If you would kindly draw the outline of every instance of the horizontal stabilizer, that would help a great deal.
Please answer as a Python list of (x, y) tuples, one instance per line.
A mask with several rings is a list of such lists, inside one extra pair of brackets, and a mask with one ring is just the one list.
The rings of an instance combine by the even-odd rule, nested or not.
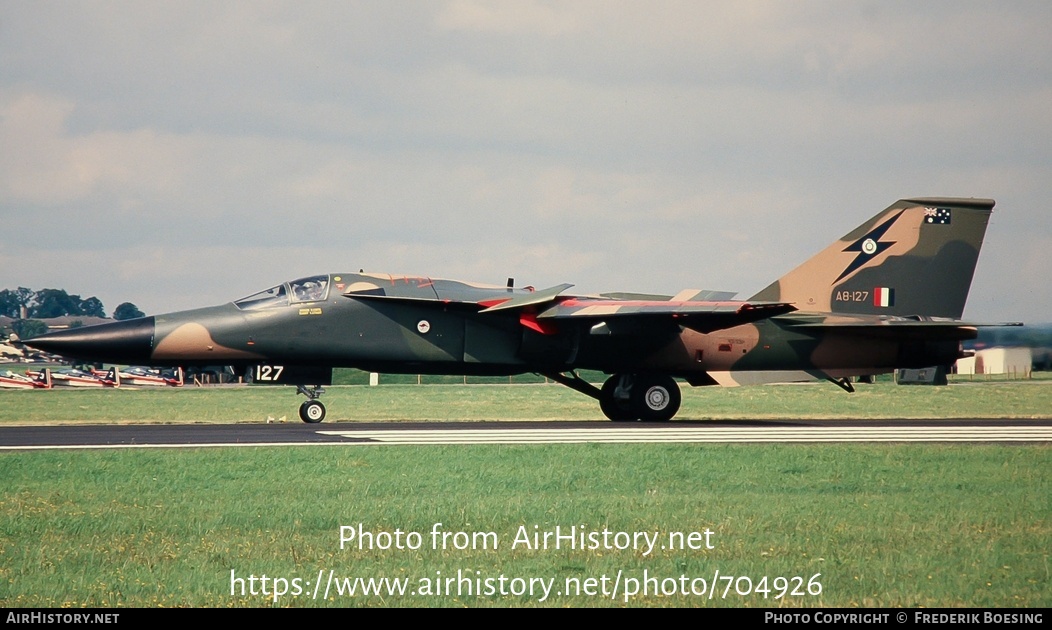
[(809, 321), (805, 322), (792, 322), (791, 325), (795, 327), (823, 328), (874, 327), (919, 328), (970, 327), (1012, 327), (1023, 326), (1023, 322), (1006, 322), (992, 323), (951, 320), (916, 320), (906, 319), (884, 320), (849, 320), (836, 317), (832, 317), (826, 322)]
[(831, 331), (836, 330), (842, 332), (869, 336), (907, 338), (912, 337), (934, 339), (972, 339), (976, 337), (978, 327), (1023, 326), (1021, 322), (988, 323), (941, 319), (925, 320), (906, 318), (884, 318), (816, 315), (814, 316), (791, 316), (782, 320), (789, 328)]

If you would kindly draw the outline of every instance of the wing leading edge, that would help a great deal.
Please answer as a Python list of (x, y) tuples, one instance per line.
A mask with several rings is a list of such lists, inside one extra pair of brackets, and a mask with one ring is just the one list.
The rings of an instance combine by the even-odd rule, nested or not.
[(355, 299), (408, 302), (418, 305), (432, 303), (437, 307), (459, 306), (475, 310), (481, 315), (518, 314), (522, 325), (547, 335), (558, 334), (560, 323), (578, 323), (593, 326), (593, 334), (625, 334), (682, 327), (704, 333), (753, 322), (796, 311), (796, 307), (786, 302), (736, 301), (720, 299), (734, 294), (720, 291), (685, 290), (673, 297), (624, 295), (616, 297), (607, 295), (593, 297), (561, 295), (573, 284), (562, 284), (538, 291), (472, 290), (464, 292), (432, 291), (430, 281), (427, 292), (417, 291), (410, 294), (372, 286), (344, 292), (344, 297)]
[(568, 298), (537, 314), (537, 320), (550, 322), (591, 320), (595, 325), (606, 324), (612, 334), (618, 327), (651, 326), (679, 326), (704, 333), (753, 322), (795, 311), (796, 307), (788, 303), (776, 302), (706, 301), (656, 301), (574, 298)]

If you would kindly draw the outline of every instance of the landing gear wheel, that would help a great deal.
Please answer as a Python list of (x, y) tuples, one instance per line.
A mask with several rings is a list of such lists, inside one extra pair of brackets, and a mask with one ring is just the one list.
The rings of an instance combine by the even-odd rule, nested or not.
[(613, 421), (617, 422), (632, 421), (637, 419), (633, 412), (632, 406), (630, 400), (626, 398), (619, 398), (615, 395), (618, 387), (624, 375), (615, 374), (606, 380), (601, 389), (600, 402), (600, 407), (606, 417)]
[(675, 380), (667, 376), (639, 376), (636, 380), (631, 392), (631, 400), (636, 416), (643, 421), (654, 422), (662, 422), (670, 420), (678, 411), (681, 401), (681, 393)]
[(309, 400), (302, 403), (299, 409), (299, 415), (302, 421), (306, 423), (320, 423), (324, 418), (326, 414), (326, 410), (323, 404), (317, 400)]
[(309, 399), (300, 405), (299, 411), (299, 415), (302, 421), (306, 423), (319, 423), (324, 419), (326, 412), (324, 405), (318, 399), (324, 392), (321, 386), (297, 385), (297, 393), (304, 395)]

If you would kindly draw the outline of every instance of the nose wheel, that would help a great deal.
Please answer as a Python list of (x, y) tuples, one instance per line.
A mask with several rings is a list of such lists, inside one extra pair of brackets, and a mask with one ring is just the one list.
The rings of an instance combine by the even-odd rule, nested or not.
[(320, 386), (314, 386), (309, 388), (303, 385), (297, 385), (297, 392), (306, 396), (309, 399), (301, 404), (299, 410), (299, 415), (302, 421), (306, 423), (319, 423), (325, 418), (326, 412), (324, 404), (318, 399), (324, 391)]

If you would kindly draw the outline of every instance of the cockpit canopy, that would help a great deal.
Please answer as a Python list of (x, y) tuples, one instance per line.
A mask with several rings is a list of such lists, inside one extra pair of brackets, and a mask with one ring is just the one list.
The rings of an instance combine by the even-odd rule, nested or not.
[(323, 301), (327, 298), (329, 290), (329, 275), (317, 275), (296, 280), (278, 285), (243, 298), (233, 302), (237, 307), (243, 310), (257, 310), (278, 307), (298, 303)]

